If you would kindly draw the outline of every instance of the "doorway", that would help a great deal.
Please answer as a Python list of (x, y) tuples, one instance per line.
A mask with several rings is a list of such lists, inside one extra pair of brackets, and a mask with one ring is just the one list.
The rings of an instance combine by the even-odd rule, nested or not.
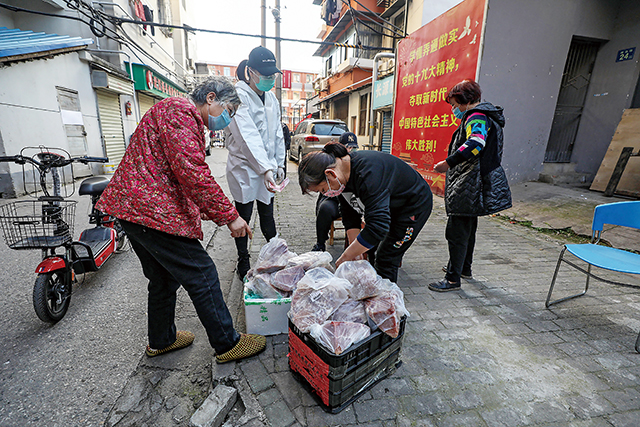
[(584, 107), (585, 102), (600, 42), (573, 37), (563, 74), (553, 121), (545, 154), (545, 162), (552, 163), (566, 163), (570, 162), (572, 152)]

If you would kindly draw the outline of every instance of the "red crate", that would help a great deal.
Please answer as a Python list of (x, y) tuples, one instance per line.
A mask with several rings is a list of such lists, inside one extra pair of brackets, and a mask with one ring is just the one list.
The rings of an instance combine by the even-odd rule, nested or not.
[(399, 356), (405, 327), (406, 319), (402, 318), (399, 336), (394, 339), (378, 330), (372, 333), (370, 337), (352, 346), (340, 355), (331, 354), (317, 343), (309, 334), (302, 334), (289, 320), (289, 364), (297, 379), (307, 385), (319, 399), (324, 410), (334, 413), (339, 412), (377, 383), (388, 376), (400, 365)]

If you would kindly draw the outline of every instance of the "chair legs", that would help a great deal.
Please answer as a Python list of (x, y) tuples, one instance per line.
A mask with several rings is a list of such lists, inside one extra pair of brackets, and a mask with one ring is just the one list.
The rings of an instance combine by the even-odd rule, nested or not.
[(546, 308), (549, 308), (551, 305), (562, 302), (579, 297), (585, 295), (588, 289), (589, 285), (589, 281), (591, 269), (591, 264), (589, 264), (586, 273), (587, 276), (586, 281), (586, 285), (584, 291), (580, 293), (551, 301), (550, 302), (553, 290), (561, 264), (563, 261), (572, 266), (579, 269), (578, 267), (571, 263), (563, 259), (566, 249), (564, 246), (559, 257), (549, 290), (545, 304)]

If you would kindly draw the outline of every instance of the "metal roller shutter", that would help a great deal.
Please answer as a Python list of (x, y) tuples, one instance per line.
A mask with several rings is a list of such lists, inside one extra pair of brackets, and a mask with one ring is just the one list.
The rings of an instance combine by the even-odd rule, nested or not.
[(155, 99), (152, 97), (139, 93), (138, 94), (138, 98), (140, 113), (140, 117), (142, 118), (146, 113), (155, 103)]
[(384, 111), (382, 119), (382, 132), (381, 151), (388, 153), (392, 152), (391, 151), (391, 142), (392, 132), (391, 128), (392, 124), (392, 115), (391, 111)]
[(115, 169), (124, 155), (126, 148), (122, 120), (119, 95), (102, 91), (96, 91), (98, 100), (99, 114), (106, 154), (109, 159), (109, 165)]

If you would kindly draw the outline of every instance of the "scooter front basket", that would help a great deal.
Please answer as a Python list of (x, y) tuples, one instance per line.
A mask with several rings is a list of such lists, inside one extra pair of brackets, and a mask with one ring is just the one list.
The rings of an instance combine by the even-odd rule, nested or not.
[(17, 201), (0, 206), (0, 226), (3, 231), (5, 241), (9, 248), (18, 250), (29, 249), (47, 249), (61, 246), (72, 241), (75, 216), (76, 201), (63, 200), (59, 201), (46, 201), (36, 200), (34, 201)]

